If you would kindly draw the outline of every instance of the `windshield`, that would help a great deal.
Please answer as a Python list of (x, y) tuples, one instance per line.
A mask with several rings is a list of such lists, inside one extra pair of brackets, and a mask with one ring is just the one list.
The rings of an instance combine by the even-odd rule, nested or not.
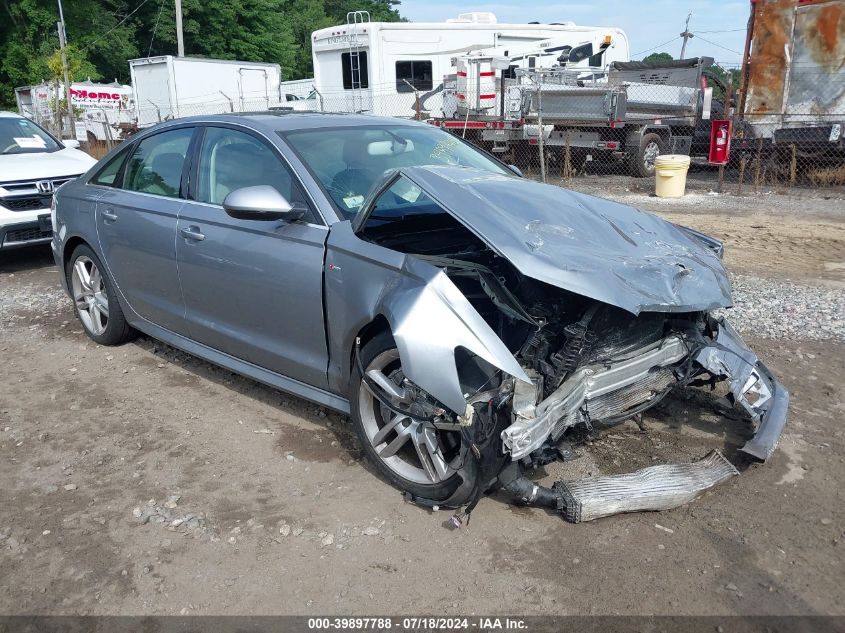
[(52, 137), (36, 124), (28, 119), (15, 117), (2, 117), (0, 121), (0, 155), (28, 153), (51, 152), (61, 148)]
[(514, 175), (502, 165), (452, 134), (433, 127), (397, 125), (395, 126), (359, 127), (305, 130), (290, 132), (283, 135), (332, 199), (345, 217), (351, 218), (359, 211), (371, 187), (388, 170), (411, 166), (448, 165), (472, 167), (500, 174)]

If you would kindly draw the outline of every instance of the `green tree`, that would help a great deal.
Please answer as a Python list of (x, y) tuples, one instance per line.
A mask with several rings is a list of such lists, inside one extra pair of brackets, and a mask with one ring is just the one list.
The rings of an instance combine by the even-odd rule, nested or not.
[(671, 61), (675, 58), (671, 54), (664, 52), (657, 53), (652, 53), (642, 59), (643, 62), (660, 62)]
[[(373, 21), (401, 21), (397, 0), (183, 0), (183, 25), (187, 55), (192, 56), (277, 63), (282, 66), (285, 80), (312, 76), (311, 31), (345, 23), (348, 11), (367, 10)], [(127, 83), (129, 79), (128, 59), (176, 53), (174, 0), (65, 0), (64, 7), (72, 74), (76, 80), (88, 78)], [(55, 57), (58, 46), (57, 28), (58, 14), (55, 0), (0, 0), (0, 108), (14, 107), (14, 87), (42, 82), (55, 76)]]

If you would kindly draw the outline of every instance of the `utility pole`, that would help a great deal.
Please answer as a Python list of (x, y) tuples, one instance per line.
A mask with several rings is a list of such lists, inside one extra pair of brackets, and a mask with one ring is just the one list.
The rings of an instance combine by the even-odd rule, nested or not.
[(681, 50), (680, 59), (684, 59), (686, 46), (688, 40), (694, 37), (693, 33), (689, 32), (689, 23), (691, 16), (691, 11), (686, 18), (685, 30), (680, 35), (683, 39), (682, 49)]
[(182, 13), (181, 0), (175, 0), (176, 32), (177, 30), (177, 53), (178, 57), (184, 57), (185, 53), (184, 49), (184, 45), (182, 21)]
[[(70, 83), (69, 68), (66, 50), (66, 37), (65, 24), (62, 4), (61, 0), (58, 0), (58, 7), (60, 20), (57, 25), (59, 38), (64, 79), (64, 85), (70, 128), (71, 132), (75, 135), (74, 115), (72, 105)], [(60, 112), (59, 121), (59, 136), (61, 137), (63, 118)]]

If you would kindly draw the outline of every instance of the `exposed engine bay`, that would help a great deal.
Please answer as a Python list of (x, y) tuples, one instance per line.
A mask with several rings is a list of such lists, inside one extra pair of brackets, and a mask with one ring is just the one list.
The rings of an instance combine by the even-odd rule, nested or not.
[[(442, 506), (467, 508), (452, 519), (460, 527), (486, 489), (502, 487), (519, 502), (554, 508), (571, 521), (589, 520), (623, 511), (667, 509), (690, 501), (705, 490), (739, 473), (736, 467), (716, 450), (696, 463), (656, 466), (624, 476), (556, 483), (551, 489), (533, 483), (525, 473), (540, 465), (568, 457), (567, 439), (571, 433), (592, 434), (641, 415), (674, 390), (728, 382), (731, 404), (740, 405), (757, 428), (757, 435), (741, 451), (762, 462), (772, 453), (784, 422), (788, 395), (725, 321), (705, 311), (643, 311), (639, 314), (556, 287), (523, 274), (450, 214), (428, 214), (391, 217), (364, 226), (358, 236), (437, 267), (447, 276), (517, 360), (530, 382), (509, 375), (478, 356), (458, 347), (455, 354), (460, 386), (468, 404), (465, 411), (453, 411), (402, 376), (404, 404), (397, 401), (389, 386), (370, 384), (371, 391), (389, 409), (408, 411), (442, 431), (459, 432), (449, 464), (474, 485), (459, 487)], [(707, 248), (721, 249), (721, 243), (702, 241)], [(418, 503), (434, 505), (430, 500), (413, 498)]]

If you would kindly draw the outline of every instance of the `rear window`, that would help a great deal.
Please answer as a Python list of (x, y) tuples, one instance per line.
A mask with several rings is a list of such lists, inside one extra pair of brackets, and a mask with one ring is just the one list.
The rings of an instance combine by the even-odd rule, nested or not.
[(412, 92), (415, 90), (427, 91), (433, 89), (433, 74), (432, 61), (414, 60), (408, 61), (399, 61), (395, 63), (396, 77), (396, 86), (397, 92), (403, 93)]
[(369, 88), (368, 73), (367, 51), (361, 51), (359, 52), (349, 52), (341, 54), (343, 83), (343, 89)]

